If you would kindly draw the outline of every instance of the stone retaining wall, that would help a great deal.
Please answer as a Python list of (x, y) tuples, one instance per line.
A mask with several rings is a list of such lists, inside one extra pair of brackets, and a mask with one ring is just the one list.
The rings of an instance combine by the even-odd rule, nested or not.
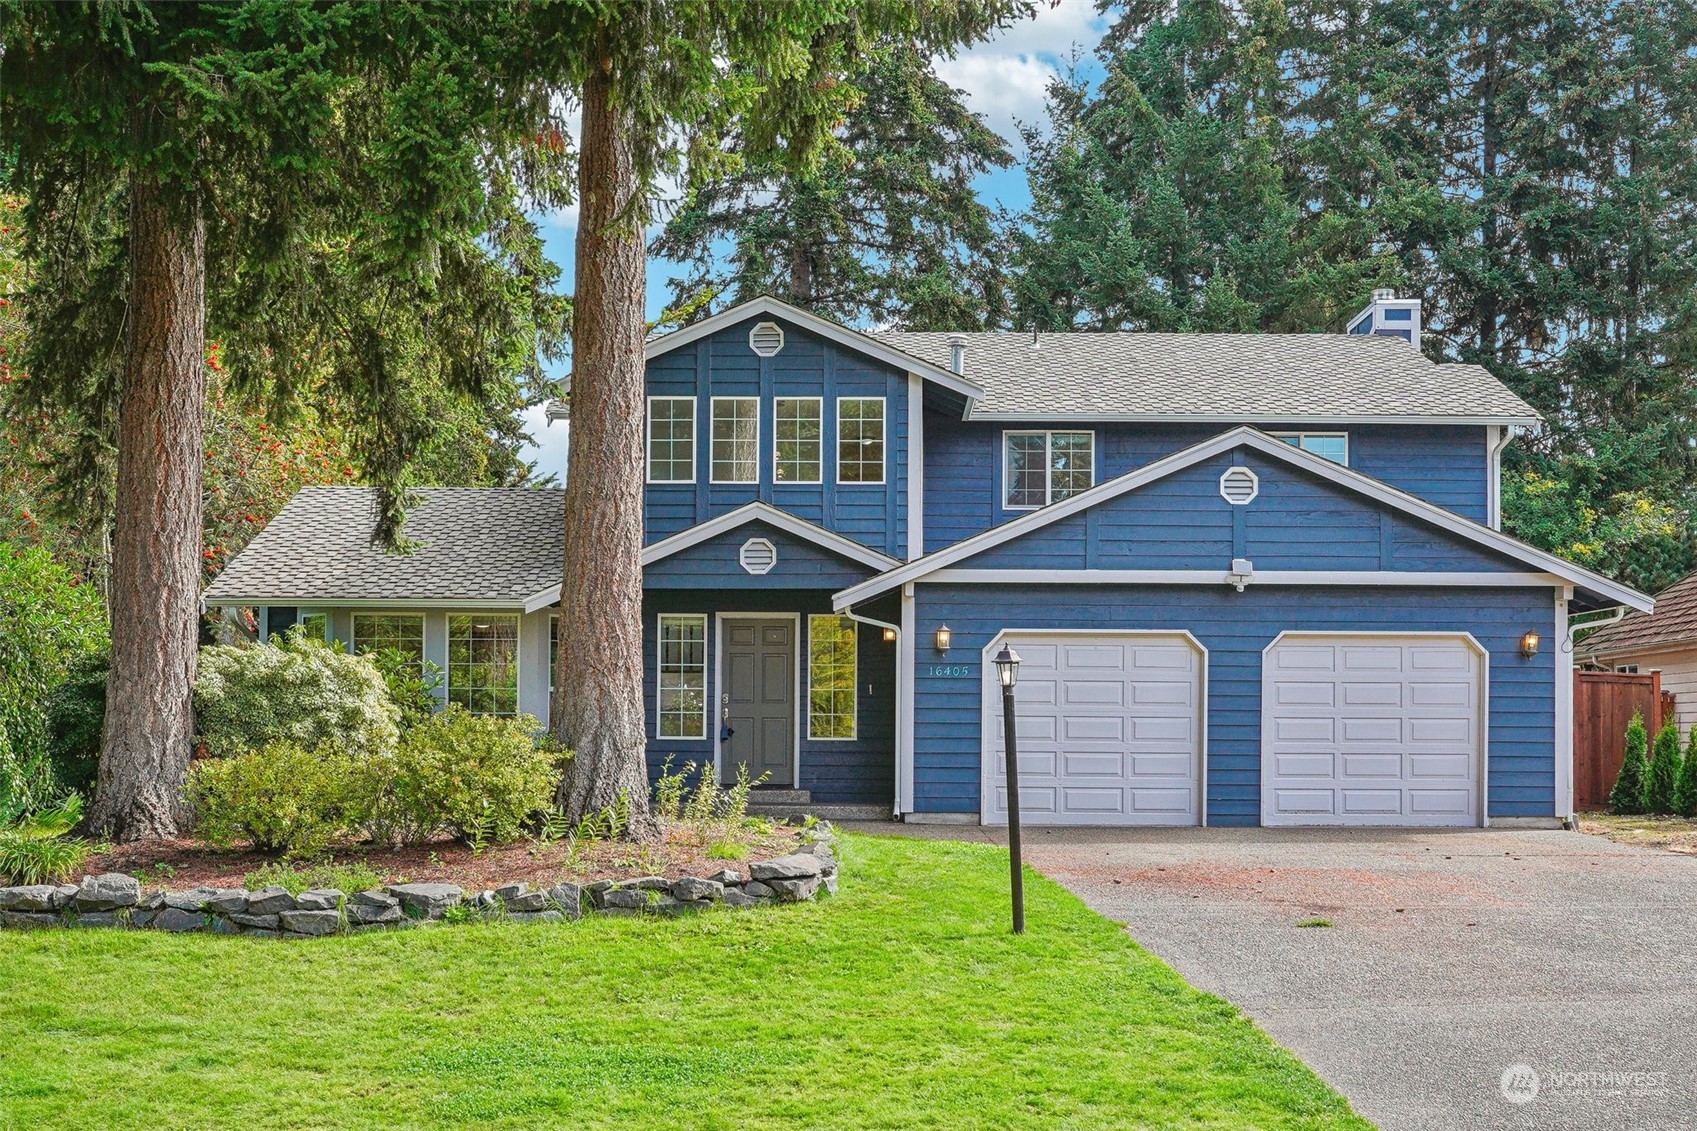
[(837, 891), (837, 865), (828, 826), (812, 829), (813, 841), (795, 853), (751, 864), (748, 879), (730, 869), (705, 877), (646, 877), (622, 881), (600, 880), (585, 884), (564, 883), (538, 891), (521, 882), (469, 894), (454, 884), (402, 884), (351, 894), (331, 889), (290, 894), (280, 886), (249, 890), (201, 887), (186, 891), (144, 890), (136, 878), (118, 872), (86, 877), (77, 885), (40, 885), (0, 888), (0, 928), (117, 928), (295, 938), (327, 936), (440, 922), (499, 920), (526, 923), (562, 923), (590, 915), (690, 914), (718, 907), (747, 908), (772, 903), (809, 901)]

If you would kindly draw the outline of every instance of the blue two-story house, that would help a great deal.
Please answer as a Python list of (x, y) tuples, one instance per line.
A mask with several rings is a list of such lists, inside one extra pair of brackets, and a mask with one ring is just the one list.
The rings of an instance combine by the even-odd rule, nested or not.
[[(1571, 612), (1651, 605), (1644, 595), (1500, 533), (1500, 453), (1537, 415), (1480, 367), (1431, 363), (1419, 350), (1419, 303), (1380, 292), (1344, 334), (862, 333), (769, 299), (753, 300), (648, 343), (644, 640), (651, 770), (695, 760), (730, 781), (741, 768), (816, 805), (874, 805), (906, 820), (1005, 821), (1000, 691), (990, 657), (1007, 643), (1022, 657), (1016, 696), (1023, 819), (1062, 824), (1452, 826), (1555, 822), (1571, 814)], [(478, 709), (547, 714), (560, 554), (558, 491), (428, 491), (406, 529), (424, 547), (406, 559), (385, 558), (365, 546), (365, 502), (357, 489), (311, 489), (300, 494), (208, 590), (209, 604), (258, 606), (265, 632), (303, 620), (356, 647), (403, 646), (445, 668), (444, 697)]]

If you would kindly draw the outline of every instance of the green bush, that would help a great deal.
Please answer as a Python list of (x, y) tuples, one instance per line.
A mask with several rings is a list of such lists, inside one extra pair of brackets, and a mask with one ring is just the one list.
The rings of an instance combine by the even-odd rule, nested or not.
[(369, 814), (367, 759), (358, 758), (328, 742), (310, 750), (294, 742), (277, 741), (255, 750), (220, 758), (198, 760), (191, 769), (188, 794), (196, 809), (196, 830), (202, 838), (224, 847), (246, 840), (258, 850), (308, 857), (322, 851), (333, 839), (359, 827)]
[(370, 658), (384, 680), (390, 698), (399, 712), (399, 725), (402, 732), (429, 720), (441, 704), (437, 693), (442, 681), (441, 668), (428, 661), (418, 662), (398, 649), (390, 648), (362, 653)]
[(1625, 739), (1626, 747), (1622, 765), (1609, 797), (1609, 804), (1612, 812), (1623, 815), (1639, 814), (1643, 811), (1645, 777), (1647, 773), (1647, 735), (1641, 714), (1635, 713), (1628, 726)]
[(84, 585), (41, 548), (0, 545), (0, 825), (10, 824), (21, 815), (51, 805), (65, 790), (55, 782), (49, 757), (47, 712), (50, 695), (75, 664), (103, 649), (106, 643), (106, 623), (100, 599), (92, 586)]
[(330, 741), (352, 755), (373, 755), (393, 751), (398, 735), (399, 712), (391, 701), (382, 675), (369, 657), (352, 655), (309, 637), (296, 628), (275, 643), (256, 646), (223, 646), (202, 648), (193, 692), (198, 736), (209, 755), (224, 756), (261, 748), (271, 742), (286, 742), (310, 749)]
[(67, 835), (83, 817), (80, 795), (71, 794), (53, 807), (39, 810), (27, 818), (0, 830), (0, 885), (31, 885), (64, 880), (80, 870), (94, 849), (93, 845)]
[(1697, 724), (1689, 730), (1687, 746), (1676, 784), (1674, 801), (1675, 813), (1685, 817), (1697, 817)]
[(1675, 793), (1681, 760), (1677, 726), (1670, 718), (1658, 732), (1654, 745), (1654, 757), (1650, 763), (1644, 786), (1644, 812), (1657, 815), (1669, 815), (1675, 812)]
[(375, 839), (411, 844), (425, 840), (445, 829), (472, 845), (517, 839), (526, 820), (550, 804), (558, 777), (555, 753), (536, 742), (537, 722), (528, 716), (504, 718), (472, 714), (452, 704), (406, 734), (394, 756), (372, 759), (374, 804), (370, 830)]
[(66, 677), (53, 691), (48, 700), (48, 752), (54, 775), (61, 786), (87, 794), (92, 792), (96, 781), (105, 709), (109, 657), (104, 652), (86, 658), (73, 665)]

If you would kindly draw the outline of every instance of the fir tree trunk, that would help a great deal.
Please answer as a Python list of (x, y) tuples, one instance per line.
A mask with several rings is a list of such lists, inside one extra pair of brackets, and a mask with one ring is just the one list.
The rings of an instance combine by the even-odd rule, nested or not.
[(559, 678), (553, 713), (555, 734), (574, 753), (559, 789), (558, 804), (573, 821), (625, 800), (631, 813), (630, 834), (643, 837), (655, 831), (649, 815), (643, 691), (642, 590), (645, 251), (639, 181), (633, 159), (628, 114), (617, 104), (616, 76), (602, 68), (584, 83), (579, 174), (580, 215), (576, 251), (570, 453), (566, 490), (565, 551), (560, 609)]
[(175, 837), (184, 824), (183, 788), (192, 740), (191, 690), (197, 655), (202, 531), (204, 308), (204, 227), (196, 201), (171, 198), (157, 180), (137, 174), (130, 187), (128, 337), (120, 401), (114, 526), (109, 591), (111, 663), (96, 797), (86, 822), (91, 829), (120, 841)]

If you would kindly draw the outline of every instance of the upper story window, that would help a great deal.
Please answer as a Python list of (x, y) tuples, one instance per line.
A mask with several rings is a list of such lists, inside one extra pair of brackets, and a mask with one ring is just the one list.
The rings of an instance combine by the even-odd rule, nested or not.
[(652, 483), (693, 483), (695, 476), (695, 398), (687, 396), (649, 398), (648, 439), (648, 481)]
[(1094, 484), (1094, 433), (1088, 432), (1054, 431), (1004, 432), (1005, 452), (1005, 508), (1010, 509), (1035, 509), (1080, 493)]
[(759, 399), (755, 397), (714, 397), (711, 402), (712, 414), (711, 451), (711, 482), (716, 483), (757, 483), (759, 474)]
[(774, 403), (774, 482), (816, 484), (821, 481), (822, 447), (822, 400), (816, 397), (777, 398)]
[(885, 480), (885, 403), (883, 398), (838, 398), (838, 482), (846, 484), (882, 484)]
[(1273, 437), (1341, 465), (1348, 466), (1348, 434), (1343, 432), (1274, 432)]

